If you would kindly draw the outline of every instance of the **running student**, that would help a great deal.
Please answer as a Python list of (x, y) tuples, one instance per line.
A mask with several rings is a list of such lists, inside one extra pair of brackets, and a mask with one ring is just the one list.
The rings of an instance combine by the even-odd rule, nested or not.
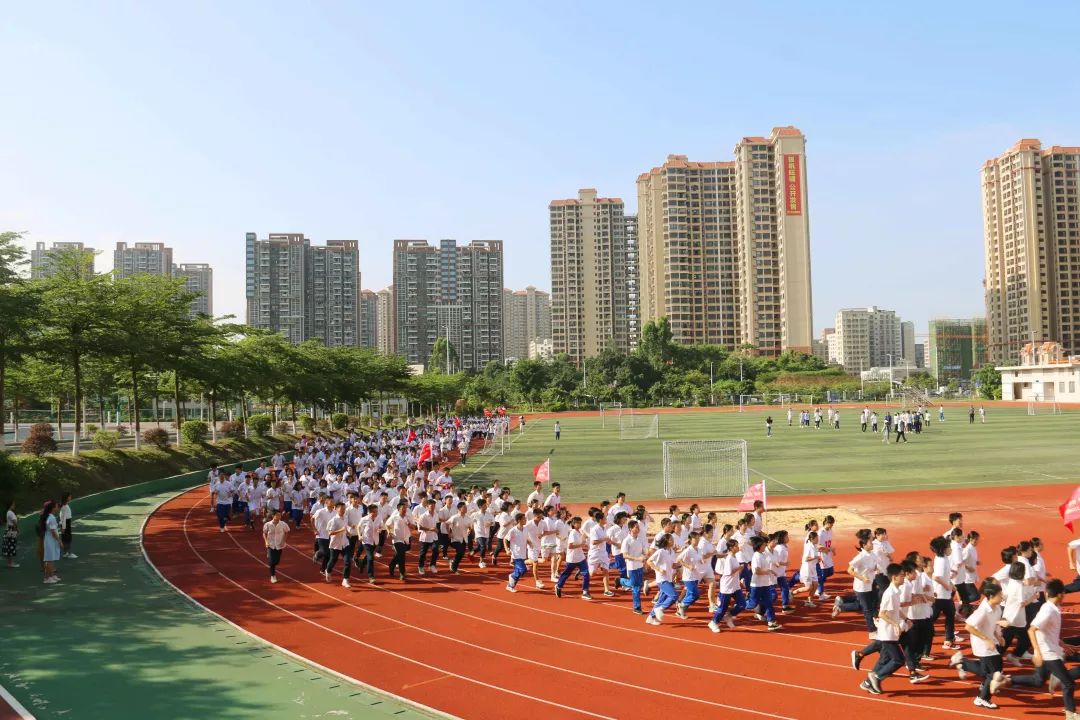
[(799, 572), (807, 592), (806, 607), (815, 607), (813, 600), (817, 587), (817, 566), (820, 556), (818, 548), (818, 533), (812, 530), (808, 534), (803, 546), (803, 551)]
[(626, 565), (627, 575), (624, 586), (629, 588), (632, 592), (633, 602), (633, 612), (638, 615), (643, 614), (641, 603), (641, 595), (644, 584), (644, 564), (646, 560), (647, 540), (639, 522), (635, 519), (629, 521), (627, 535), (622, 541), (621, 550)]
[(282, 521), (280, 512), (276, 512), (271, 520), (265, 523), (263, 529), (264, 544), (267, 549), (267, 556), (271, 583), (277, 583), (276, 568), (280, 561), (282, 553), (286, 545), (286, 537), (290, 529), (288, 524)]
[(653, 570), (658, 590), (653, 609), (646, 618), (646, 623), (659, 626), (663, 621), (664, 611), (677, 601), (677, 596), (673, 583), (674, 564), (676, 557), (671, 548), (673, 544), (673, 538), (671, 534), (660, 536), (657, 548), (648, 559), (647, 564)]
[(744, 596), (740, 588), (740, 576), (741, 566), (736, 556), (739, 545), (738, 541), (729, 538), (726, 542), (726, 553), (718, 556), (715, 571), (720, 576), (718, 592), (718, 605), (709, 624), (709, 629), (715, 633), (721, 632), (719, 624), (722, 619), (730, 628), (734, 628), (735, 624), (734, 618), (746, 607)]
[(677, 563), (680, 567), (683, 585), (685, 589), (682, 599), (676, 604), (676, 614), (681, 618), (687, 618), (687, 609), (700, 597), (699, 580), (699, 568), (701, 561), (701, 556), (698, 550), (701, 538), (701, 534), (695, 531), (690, 533), (687, 545), (677, 557)]
[(908, 623), (901, 610), (901, 587), (905, 580), (902, 566), (892, 562), (886, 569), (889, 585), (882, 594), (877, 619), (877, 639), (880, 644), (880, 656), (874, 668), (859, 687), (873, 694), (882, 694), (881, 681), (893, 673), (904, 665), (904, 655), (900, 648), (900, 635), (906, 631)]
[(1074, 695), (1075, 682), (1071, 673), (1064, 664), (1065, 652), (1062, 647), (1060, 635), (1062, 620), (1060, 607), (1065, 595), (1065, 587), (1061, 579), (1050, 579), (1046, 585), (1046, 600), (1031, 623), (1028, 632), (1032, 644), (1035, 672), (1027, 675), (1013, 675), (1011, 679), (1013, 685), (1041, 688), (1048, 677), (1050, 678), (1050, 690), (1052, 694), (1056, 687), (1061, 690), (1066, 720), (1080, 720), (1080, 715), (1076, 711)]
[(955, 633), (955, 607), (953, 599), (954, 591), (952, 566), (949, 560), (951, 549), (950, 541), (944, 537), (936, 537), (931, 540), (930, 547), (934, 554), (933, 568), (931, 574), (934, 590), (934, 597), (932, 623), (936, 625), (939, 616), (944, 615), (945, 636), (942, 648), (946, 650), (955, 650), (959, 649), (958, 639)]
[(998, 709), (992, 698), (1001, 688), (1010, 684), (1010, 679), (1002, 673), (1002, 659), (996, 646), (1001, 637), (1001, 630), (1007, 623), (1002, 617), (1002, 604), (1004, 597), (1000, 586), (994, 579), (987, 579), (982, 583), (980, 595), (984, 598), (978, 607), (966, 621), (966, 626), (971, 635), (972, 650), (978, 661), (972, 661), (963, 657), (962, 650), (955, 653), (950, 660), (950, 666), (956, 667), (962, 680), (970, 673), (980, 676), (983, 680), (973, 704), (988, 709)]
[(585, 557), (586, 550), (588, 546), (588, 540), (581, 531), (582, 521), (580, 517), (574, 517), (570, 520), (565, 555), (565, 563), (556, 583), (554, 590), (556, 596), (561, 598), (564, 585), (574, 570), (578, 571), (582, 580), (582, 599), (589, 600), (593, 599), (589, 593), (589, 572)]
[(777, 631), (783, 627), (775, 621), (776, 577), (772, 549), (769, 545), (774, 544), (775, 540), (767, 541), (758, 535), (751, 539), (753, 554), (750, 563), (751, 572), (749, 605), (755, 609), (755, 617), (766, 622), (768, 631)]
[(508, 582), (506, 589), (510, 592), (516, 592), (516, 584), (527, 572), (526, 562), (528, 554), (527, 541), (524, 530), (525, 522), (525, 513), (517, 513), (514, 517), (514, 526), (510, 528), (504, 539), (507, 552), (511, 559), (513, 570), (508, 576)]

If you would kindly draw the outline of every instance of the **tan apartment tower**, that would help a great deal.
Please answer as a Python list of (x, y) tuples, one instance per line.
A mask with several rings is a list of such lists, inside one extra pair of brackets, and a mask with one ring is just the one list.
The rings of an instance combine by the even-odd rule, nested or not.
[(794, 127), (775, 128), (769, 137), (745, 137), (735, 146), (735, 162), (693, 162), (683, 155), (670, 155), (666, 163), (638, 177), (638, 245), (641, 324), (668, 316), (676, 342), (709, 343), (735, 347), (750, 343), (762, 354), (775, 355), (789, 349), (812, 352), (813, 339), (805, 147), (805, 137)]
[(996, 364), (1017, 364), (1025, 342), (1059, 341), (1066, 355), (1080, 353), (1080, 175), (1080, 147), (1054, 146), (1044, 149), (1038, 139), (1022, 139), (1001, 155), (985, 162), (981, 176), (984, 226), (985, 264), (985, 297), (990, 361)]
[(549, 205), (551, 269), (552, 281), (551, 304), (551, 328), (554, 353), (567, 353), (574, 364), (580, 364), (584, 358), (594, 356), (608, 346), (627, 352), (636, 333), (630, 299), (632, 284), (630, 277), (632, 262), (628, 256), (627, 223), (622, 199), (599, 197), (595, 189), (581, 189), (577, 199), (553, 200)]

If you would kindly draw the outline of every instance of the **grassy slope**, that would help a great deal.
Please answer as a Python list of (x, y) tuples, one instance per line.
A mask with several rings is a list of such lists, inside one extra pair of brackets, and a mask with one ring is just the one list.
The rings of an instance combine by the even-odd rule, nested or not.
[(496, 476), (523, 496), (531, 489), (532, 467), (551, 455), (552, 479), (561, 482), (568, 502), (612, 497), (621, 489), (633, 499), (662, 498), (661, 444), (663, 440), (698, 439), (747, 439), (751, 483), (766, 475), (770, 493), (859, 491), (1021, 483), (1060, 483), (1080, 480), (1080, 442), (1075, 441), (1079, 414), (1028, 416), (1025, 409), (991, 408), (987, 412), (987, 423), (970, 426), (959, 408), (948, 408), (946, 424), (934, 423), (920, 436), (911, 435), (909, 444), (883, 446), (881, 437), (859, 431), (857, 410), (843, 409), (841, 431), (787, 428), (783, 411), (774, 411), (774, 438), (765, 438), (765, 412), (661, 414), (659, 439), (620, 441), (617, 418), (602, 429), (599, 418), (561, 418), (562, 440), (554, 443), (550, 418), (530, 421), (526, 433), (514, 441), (510, 452), (479, 467), (490, 458), (477, 456), (455, 474), (459, 482), (487, 484)]
[(194, 448), (187, 446), (182, 448), (130, 450), (84, 450), (77, 460), (69, 454), (53, 454), (37, 458), (25, 456), (0, 456), (0, 500), (14, 496), (19, 514), (40, 508), (45, 499), (59, 499), (61, 493), (67, 491), (78, 497), (122, 486), (203, 469), (213, 463), (226, 464), (271, 454), (278, 448), (290, 448), (293, 440), (286, 436), (275, 438), (225, 439), (214, 445), (207, 444)]

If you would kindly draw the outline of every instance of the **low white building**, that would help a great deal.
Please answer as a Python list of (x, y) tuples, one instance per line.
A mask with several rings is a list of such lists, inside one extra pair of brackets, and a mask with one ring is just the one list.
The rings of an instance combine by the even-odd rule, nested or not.
[(873, 367), (860, 373), (861, 380), (865, 382), (904, 382), (910, 375), (920, 371), (916, 366), (904, 364), (891, 367)]
[(1001, 373), (1002, 385), (1002, 399), (1032, 402), (1080, 402), (1080, 357), (1074, 356), (1066, 357), (1059, 343), (1054, 342), (1026, 343), (1021, 354), (1021, 365), (996, 368)]
[(553, 342), (551, 338), (536, 338), (529, 341), (529, 359), (544, 359), (553, 357)]

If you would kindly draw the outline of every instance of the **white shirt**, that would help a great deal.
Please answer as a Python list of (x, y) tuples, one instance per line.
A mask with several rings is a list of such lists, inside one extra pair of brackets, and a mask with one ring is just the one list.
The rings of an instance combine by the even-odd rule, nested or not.
[(862, 549), (850, 562), (850, 567), (864, 577), (870, 579), (865, 580), (853, 576), (853, 590), (856, 592), (868, 592), (872, 590), (872, 579), (876, 572), (877, 560), (874, 554)]
[(400, 543), (407, 543), (410, 537), (410, 532), (407, 518), (395, 512), (386, 522), (386, 529), (390, 532), (393, 542)]
[(419, 542), (435, 542), (438, 537), (437, 530), (438, 516), (426, 510), (417, 518), (417, 525), (419, 532)]
[[(933, 582), (929, 575), (924, 572), (919, 572), (916, 576), (915, 580), (911, 582), (913, 594), (932, 596), (933, 592)], [(923, 619), (929, 619), (932, 615), (932, 603), (925, 601), (913, 600), (907, 614), (910, 619), (914, 620)]]
[(61, 507), (59, 513), (59, 526), (61, 530), (65, 529), (67, 524), (72, 518), (71, 506), (66, 504)]
[[(763, 587), (775, 584), (775, 579), (772, 574), (773, 562), (772, 553), (765, 550), (753, 553), (750, 563), (751, 576), (750, 587)], [(770, 571), (760, 575), (756, 570)]]
[(315, 529), (316, 537), (320, 539), (328, 539), (328, 527), (330, 519), (334, 512), (323, 506), (314, 511), (311, 516), (311, 520)]
[(565, 559), (567, 563), (577, 563), (582, 562), (585, 558), (585, 553), (583, 549), (579, 547), (571, 547), (585, 542), (585, 536), (580, 530), (570, 529), (568, 536), (568, 540)]
[(1013, 627), (1025, 627), (1026, 623), (1025, 604), (1025, 587), (1022, 581), (1010, 579), (1006, 580), (1002, 587), (1005, 597), (1004, 601), (999, 607), (1003, 608), (1001, 617)]
[(614, 556), (622, 556), (621, 542), (628, 532), (625, 528), (614, 524), (607, 527), (607, 535), (611, 548), (611, 554)]
[(359, 528), (360, 543), (368, 545), (376, 545), (378, 542), (380, 524), (377, 515), (374, 519), (369, 513), (360, 521)]
[(263, 534), (269, 548), (277, 550), (283, 549), (286, 544), (286, 535), (290, 530), (288, 524), (283, 521), (276, 522), (272, 520), (264, 523)]
[(625, 512), (628, 516), (631, 511), (630, 505), (624, 502), (622, 503), (617, 503), (611, 506), (608, 511), (607, 516), (609, 523), (614, 523), (615, 516), (620, 512)]
[(588, 534), (589, 540), (589, 548), (588, 552), (590, 564), (606, 563), (608, 559), (608, 554), (606, 546), (608, 539), (605, 527), (595, 522)]
[(452, 542), (467, 542), (469, 532), (471, 525), (471, 518), (467, 515), (462, 515), (459, 513), (455, 513), (448, 522), (449, 534)]
[(741, 565), (733, 555), (728, 555), (719, 559), (715, 569), (720, 575), (719, 592), (723, 594), (731, 594), (737, 591), (739, 588)]
[(899, 628), (881, 618), (880, 615), (883, 614), (893, 621), (899, 623), (901, 619), (900, 609), (901, 601), (901, 595), (900, 588), (891, 583), (883, 593), (879, 604), (879, 617), (875, 619), (879, 641), (899, 641)]
[(673, 578), (673, 566), (675, 559), (675, 554), (671, 551), (666, 549), (657, 550), (650, 556), (649, 561), (656, 569), (655, 574), (657, 583), (667, 582), (671, 582)]
[[(994, 638), (997, 628), (996, 623), (1002, 618), (1002, 608), (1000, 604), (995, 608), (991, 607), (988, 599), (983, 599), (979, 606), (966, 620), (966, 624), (976, 628), (985, 635)], [(978, 657), (990, 657), (999, 654), (995, 642), (987, 643), (973, 634), (971, 634), (971, 645), (973, 654)]]
[(488, 538), (490, 533), (490, 528), (494, 521), (492, 514), (486, 510), (482, 511), (476, 510), (471, 516), (473, 524), (473, 529), (477, 538)]
[(628, 533), (626, 537), (622, 541), (620, 550), (625, 559), (627, 570), (635, 570), (642, 569), (644, 565), (642, 561), (630, 559), (630, 556), (643, 557), (647, 546), (647, 541), (644, 533), (639, 531), (639, 535), (635, 538)]
[(560, 520), (556, 517), (545, 517), (542, 521), (541, 525), (543, 533), (552, 533), (542, 537), (541, 542), (543, 546), (557, 546)]
[(1041, 655), (1044, 660), (1062, 660), (1064, 656), (1063, 650), (1060, 644), (1061, 612), (1059, 607), (1050, 602), (1045, 602), (1031, 623), (1031, 627), (1038, 628), (1036, 635)]
[(933, 578), (938, 578), (946, 583), (945, 587), (937, 580), (933, 580), (934, 592), (935, 599), (947, 600), (952, 598), (953, 594), (953, 589), (951, 575), (951, 564), (948, 557), (942, 556), (935, 556), (931, 576)]
[(822, 568), (834, 568), (834, 553), (832, 552), (833, 532), (830, 528), (823, 528), (819, 531), (818, 546), (826, 548), (827, 552), (821, 552), (820, 561)]
[(527, 556), (527, 543), (525, 534), (523, 530), (515, 525), (508, 532), (504, 538), (509, 548), (511, 560), (524, 560)]
[(328, 523), (327, 532), (329, 536), (329, 545), (330, 549), (343, 550), (347, 544), (346, 524), (345, 517), (337, 515), (336, 511)]
[(532, 548), (534, 552), (538, 554), (540, 549), (540, 535), (543, 529), (543, 519), (538, 523), (534, 520), (530, 520), (526, 522), (523, 530), (524, 532), (527, 546)]
[(550, 506), (555, 507), (557, 511), (561, 506), (561, 496), (555, 493), (551, 493), (546, 499), (544, 503), (544, 507)]
[(701, 560), (700, 554), (696, 548), (689, 544), (679, 555), (677, 560), (681, 566), (681, 578), (683, 582), (690, 581), (695, 581), (699, 579), (698, 568), (700, 564)]
[(531, 507), (534, 500), (539, 503), (543, 498), (542, 494), (539, 490), (535, 490), (527, 496), (526, 505), (527, 507)]

